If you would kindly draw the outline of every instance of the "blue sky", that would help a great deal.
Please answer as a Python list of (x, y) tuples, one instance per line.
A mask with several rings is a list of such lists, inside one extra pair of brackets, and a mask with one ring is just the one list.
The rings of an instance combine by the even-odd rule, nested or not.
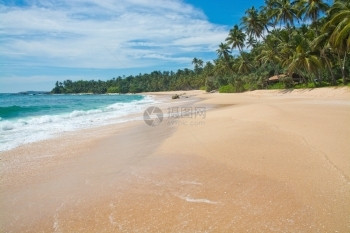
[(76, 80), (83, 79), (98, 79), (105, 80), (118, 76), (150, 72), (154, 70), (175, 70), (191, 67), (191, 60), (195, 57), (208, 61), (216, 57), (215, 51), (218, 44), (224, 40), (233, 24), (238, 23), (245, 10), (253, 5), (258, 6), (263, 5), (263, 0), (246, 1), (241, 0), (95, 0), (0, 0), (0, 92), (15, 92), (27, 90), (49, 90), (53, 87), (56, 80), (62, 81), (66, 79)]

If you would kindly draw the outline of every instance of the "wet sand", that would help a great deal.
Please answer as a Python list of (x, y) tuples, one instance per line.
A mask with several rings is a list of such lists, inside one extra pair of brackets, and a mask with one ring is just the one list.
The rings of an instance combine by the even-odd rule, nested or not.
[(187, 99), (171, 100), (172, 93), (150, 93), (158, 98), (169, 99), (168, 104), (163, 106), (164, 112), (168, 106), (187, 106), (193, 110), (206, 107), (205, 115), (201, 114), (170, 119), (167, 115), (159, 126), (151, 127), (141, 121), (137, 121), (65, 134), (58, 138), (23, 146), (1, 154), (0, 232), (350, 232), (350, 90), (346, 88), (335, 89), (325, 88), (315, 90), (279, 91), (257, 91), (240, 94), (209, 94), (198, 91), (186, 92)]

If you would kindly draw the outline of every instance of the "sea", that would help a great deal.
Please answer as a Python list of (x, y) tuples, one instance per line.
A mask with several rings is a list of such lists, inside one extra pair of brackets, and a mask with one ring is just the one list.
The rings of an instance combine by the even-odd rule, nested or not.
[(149, 106), (157, 102), (152, 97), (141, 95), (124, 95), (114, 94), (110, 95), (76, 94), (53, 95), (49, 94), (0, 94), (0, 152), (12, 149), (18, 146), (58, 136), (64, 132), (72, 131), (133, 120), (131, 115), (145, 110)]

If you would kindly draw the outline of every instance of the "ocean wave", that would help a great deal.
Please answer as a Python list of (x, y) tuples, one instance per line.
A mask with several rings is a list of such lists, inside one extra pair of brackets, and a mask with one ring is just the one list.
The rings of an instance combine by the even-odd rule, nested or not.
[(13, 106), (1, 107), (0, 108), (0, 116), (3, 120), (4, 119), (26, 115), (29, 113), (33, 113), (41, 110), (45, 110), (50, 109), (50, 106), (23, 106), (11, 105)]
[(100, 126), (127, 120), (133, 120), (127, 117), (130, 114), (141, 112), (148, 107), (146, 106), (155, 103), (153, 98), (147, 96), (142, 99), (129, 102), (120, 103), (116, 103), (96, 109), (82, 110), (74, 110), (68, 113), (64, 113), (52, 115), (31, 116), (17, 119), (5, 120), (4, 119), (0, 121), (0, 151), (8, 150), (22, 144), (34, 142), (53, 137), (62, 132), (72, 131), (91, 127)]
[(1, 122), (0, 128), (2, 131), (6, 131), (11, 130), (15, 127), (14, 124), (8, 121), (3, 121), (5, 122)]

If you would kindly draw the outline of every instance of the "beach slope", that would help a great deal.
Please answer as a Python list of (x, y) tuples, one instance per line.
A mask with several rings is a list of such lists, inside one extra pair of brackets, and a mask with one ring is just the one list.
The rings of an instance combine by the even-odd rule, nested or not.
[[(24, 146), (1, 154), (0, 232), (350, 232), (350, 92), (348, 88), (324, 88), (311, 90), (277, 91), (256, 91), (239, 94), (210, 94), (197, 91), (187, 93), (179, 100), (171, 100), (172, 93), (153, 94), (170, 100), (164, 109), (170, 110), (160, 125), (151, 127), (141, 121), (82, 131), (59, 138)], [(178, 116), (172, 115), (176, 110), (193, 113)]]

